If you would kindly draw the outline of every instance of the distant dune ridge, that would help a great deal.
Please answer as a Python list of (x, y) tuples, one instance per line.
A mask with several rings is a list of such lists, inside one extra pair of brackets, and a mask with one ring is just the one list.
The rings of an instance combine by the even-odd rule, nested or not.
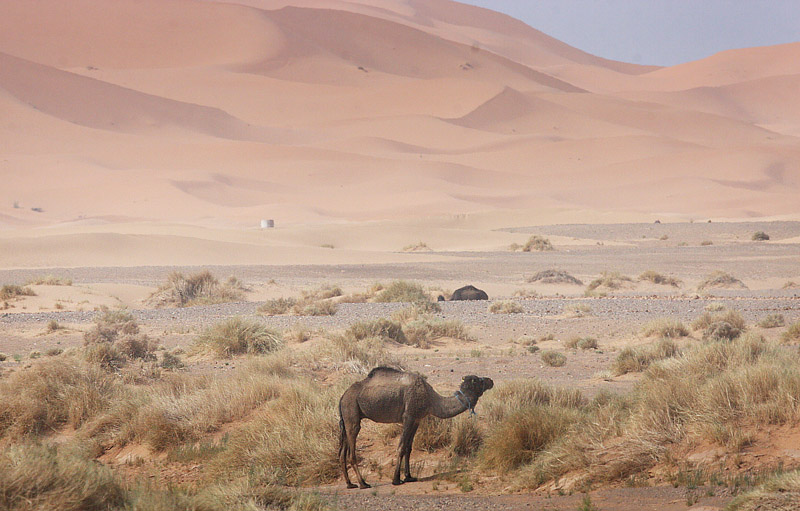
[(396, 219), (509, 210), (533, 212), (539, 210), (688, 218), (796, 217), (800, 186), (800, 43), (727, 51), (702, 60), (665, 68), (614, 62), (577, 50), (505, 15), (445, 0), (168, 0), (45, 0), (0, 2), (0, 229), (58, 225), (79, 226), (136, 222), (168, 222), (219, 228), (256, 226), (261, 218), (275, 218), (278, 226)]

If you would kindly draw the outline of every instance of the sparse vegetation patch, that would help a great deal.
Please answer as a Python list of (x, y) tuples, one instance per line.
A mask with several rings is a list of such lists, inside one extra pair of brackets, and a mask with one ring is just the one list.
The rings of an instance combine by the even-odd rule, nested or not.
[(700, 291), (713, 288), (726, 288), (747, 289), (743, 282), (735, 277), (723, 271), (718, 270), (711, 274), (698, 285), (697, 290)]
[(543, 237), (538, 235), (532, 235), (528, 240), (522, 247), (522, 251), (526, 252), (537, 251), (550, 251), (555, 250), (549, 239)]
[(496, 301), (491, 304), (488, 309), (489, 312), (495, 314), (511, 314), (522, 313), (526, 310), (517, 302), (512, 300), (502, 300), (500, 301)]
[(35, 296), (36, 294), (33, 290), (28, 287), (12, 284), (5, 284), (0, 289), (0, 300), (8, 300), (17, 298), (23, 296)]
[(652, 270), (649, 270), (642, 273), (638, 278), (641, 281), (648, 281), (660, 285), (668, 285), (674, 287), (680, 287), (681, 281), (674, 277), (670, 276), (666, 276), (657, 272)]
[(167, 282), (149, 297), (148, 302), (157, 307), (181, 307), (239, 301), (244, 299), (245, 288), (241, 282), (234, 277), (229, 278), (225, 283), (221, 283), (209, 270), (204, 270), (186, 277), (182, 272), (173, 272), (167, 277)]
[(262, 323), (240, 317), (235, 317), (218, 323), (204, 331), (196, 340), (196, 344), (202, 348), (210, 348), (217, 356), (226, 358), (236, 355), (248, 353), (253, 354), (263, 354), (279, 350), (283, 345), (282, 335), (278, 332), (269, 328)]
[(545, 365), (552, 367), (561, 367), (565, 365), (568, 358), (563, 354), (559, 352), (551, 350), (545, 350), (540, 353), (541, 359)]
[(546, 284), (558, 284), (583, 285), (583, 282), (571, 275), (565, 271), (549, 269), (541, 271), (526, 279), (530, 284), (536, 282)]

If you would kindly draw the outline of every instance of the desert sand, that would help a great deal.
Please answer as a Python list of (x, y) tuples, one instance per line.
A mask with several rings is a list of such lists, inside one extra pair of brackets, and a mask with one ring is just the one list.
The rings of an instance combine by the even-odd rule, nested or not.
[[(332, 283), (353, 294), (378, 281), (409, 280), (446, 293), (468, 282), (486, 289), (492, 299), (522, 300), (526, 313), (500, 317), (472, 304), (448, 304), (442, 314), (466, 322), (479, 344), (467, 345), (445, 339), (432, 351), (406, 347), (396, 349), (410, 368), (426, 373), (436, 385), (455, 386), (460, 368), (489, 372), (499, 381), (538, 375), (555, 384), (575, 387), (591, 395), (600, 388), (629, 392), (637, 377), (601, 378), (620, 349), (645, 342), (638, 333), (645, 321), (668, 314), (689, 322), (710, 303), (721, 299), (756, 323), (769, 311), (782, 311), (789, 322), (800, 320), (795, 283), (800, 283), (800, 43), (734, 50), (668, 68), (611, 61), (571, 47), (506, 15), (445, 0), (74, 0), (8, 0), (0, 3), (0, 284), (23, 284), (47, 274), (73, 279), (70, 286), (33, 284), (35, 295), (0, 303), (0, 351), (15, 356), (0, 365), (12, 372), (24, 367), (27, 352), (79, 346), (100, 307), (134, 310), (144, 330), (168, 347), (189, 347), (197, 333), (215, 320), (241, 314), (255, 316), (259, 303)], [(244, 303), (156, 311), (147, 299), (173, 270), (192, 272), (209, 267), (220, 279), (234, 274), (249, 286)], [(513, 341), (522, 334), (539, 335), (558, 334), (542, 347), (562, 350), (565, 338), (595, 333), (606, 353), (572, 353), (567, 372), (544, 368)], [(639, 282), (606, 298), (584, 298), (585, 284), (608, 270), (635, 277), (650, 269), (682, 279), (676, 289)], [(280, 329), (300, 322), (316, 328), (340, 329), (357, 320), (394, 311), (371, 304), (350, 304), (332, 318), (260, 318)], [(717, 269), (740, 277), (747, 289), (700, 292), (697, 284)], [(539, 270), (563, 269), (584, 281), (584, 286), (532, 284), (525, 279)], [(670, 489), (638, 494), (654, 509), (686, 508)], [(535, 234), (548, 237), (556, 251), (526, 254), (509, 250)], [(596, 494), (605, 509), (625, 509), (631, 498), (623, 489)], [(402, 491), (393, 506), (416, 506), (419, 493), (432, 492), (431, 481)], [(561, 312), (573, 303), (588, 303), (594, 314), (578, 319)], [(492, 504), (520, 510), (532, 502), (516, 496)], [(535, 503), (573, 510), (578, 503), (569, 498)], [(341, 505), (367, 507), (370, 497), (349, 497)], [(771, 459), (793, 465), (797, 457), (786, 449)], [(485, 501), (468, 499), (457, 505), (481, 509)], [(226, 370), (199, 359), (196, 370)], [(759, 229), (769, 233), (770, 241), (750, 240)], [(67, 327), (56, 332), (45, 331), (52, 319)], [(496, 480), (483, 493), (503, 492)], [(261, 220), (274, 220), (275, 228), (260, 228)], [(431, 508), (457, 504), (432, 500)], [(369, 456), (391, 455), (376, 448)]]

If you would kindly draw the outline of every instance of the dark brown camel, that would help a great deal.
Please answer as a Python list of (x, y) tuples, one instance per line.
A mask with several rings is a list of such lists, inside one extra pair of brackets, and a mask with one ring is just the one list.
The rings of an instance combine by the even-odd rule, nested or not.
[[(488, 296), (486, 292), (471, 285), (468, 285), (455, 290), (449, 299), (449, 301), (474, 300), (488, 300)], [(439, 294), (438, 301), (446, 301), (445, 297)]]
[[(348, 475), (348, 459), (356, 474), (360, 488), (369, 488), (359, 471), (356, 454), (356, 440), (359, 433), (361, 420), (367, 418), (379, 423), (401, 423), (403, 427), (398, 448), (398, 457), (393, 479), (393, 485), (417, 481), (410, 473), (410, 454), (414, 437), (422, 419), (429, 415), (441, 418), (451, 418), (467, 410), (473, 410), (478, 400), (485, 391), (493, 387), (493, 380), (472, 375), (463, 377), (461, 387), (453, 396), (445, 397), (437, 393), (423, 376), (386, 367), (376, 367), (365, 379), (351, 385), (344, 393), (339, 403), (340, 419), (340, 430), (339, 459), (348, 488), (355, 488)], [(405, 459), (405, 480), (400, 480), (400, 471)]]

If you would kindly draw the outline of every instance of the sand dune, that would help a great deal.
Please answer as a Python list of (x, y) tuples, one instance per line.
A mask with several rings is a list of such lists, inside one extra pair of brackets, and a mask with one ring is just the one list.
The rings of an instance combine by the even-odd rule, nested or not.
[[(282, 229), (326, 226), (345, 238), (341, 225), (372, 238), (376, 233), (354, 227), (364, 222), (390, 222), (400, 233), (412, 228), (429, 240), (442, 236), (436, 250), (497, 246), (495, 236), (481, 229), (466, 243), (436, 230), (437, 221), (456, 215), (494, 219), (492, 227), (570, 217), (585, 222), (651, 217), (690, 218), (790, 217), (795, 214), (800, 184), (800, 98), (800, 44), (733, 50), (668, 69), (608, 61), (575, 49), (507, 16), (445, 0), (237, 0), (233, 2), (96, 0), (26, 2), (14, 0), (0, 4), (0, 228), (6, 248), (22, 244), (11, 264), (75, 264), (90, 251), (109, 252), (114, 258), (145, 265), (148, 251), (171, 246), (159, 261), (221, 261), (227, 254), (246, 261), (270, 259), (263, 251), (199, 236), (189, 225), (238, 230), (256, 227), (260, 219), (273, 218)], [(152, 230), (125, 234), (124, 225), (187, 225), (165, 237)], [(397, 250), (403, 239), (382, 245), (353, 241), (346, 245), (376, 253)], [(56, 226), (69, 227), (72, 238), (58, 238)], [(307, 256), (309, 262), (332, 252), (324, 251)]]

